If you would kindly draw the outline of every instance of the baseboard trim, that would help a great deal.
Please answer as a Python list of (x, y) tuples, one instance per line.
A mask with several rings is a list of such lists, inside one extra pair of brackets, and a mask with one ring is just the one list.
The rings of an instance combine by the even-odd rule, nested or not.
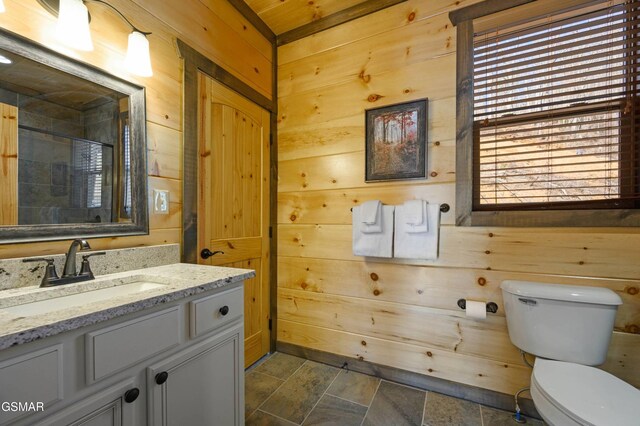
[[(276, 345), (277, 351), (334, 366), (341, 367), (347, 362), (349, 370), (366, 374), (429, 391), (467, 400), (506, 411), (514, 411), (514, 396), (507, 394), (447, 380), (428, 376), (413, 372), (360, 360), (356, 358), (348, 357), (278, 341)], [(519, 404), (521, 411), (525, 416), (541, 419), (531, 399), (524, 397), (519, 397)]]

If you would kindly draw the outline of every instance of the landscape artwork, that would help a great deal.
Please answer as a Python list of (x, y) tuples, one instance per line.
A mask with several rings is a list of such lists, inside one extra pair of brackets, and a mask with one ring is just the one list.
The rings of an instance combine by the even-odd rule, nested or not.
[(415, 179), (426, 178), (427, 99), (366, 110), (366, 182), (403, 179)]

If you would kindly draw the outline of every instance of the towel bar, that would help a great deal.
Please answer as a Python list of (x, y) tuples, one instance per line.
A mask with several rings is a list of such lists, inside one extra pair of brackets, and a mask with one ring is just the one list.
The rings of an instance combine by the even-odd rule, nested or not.
[[(442, 213), (446, 213), (450, 211), (450, 205), (445, 203), (440, 206), (440, 210)], [(350, 211), (353, 211), (353, 208), (350, 208)]]

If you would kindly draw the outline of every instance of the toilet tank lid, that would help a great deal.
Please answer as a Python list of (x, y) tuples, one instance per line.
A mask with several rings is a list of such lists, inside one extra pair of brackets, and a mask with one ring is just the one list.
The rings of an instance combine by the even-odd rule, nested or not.
[(520, 296), (555, 300), (568, 301), (578, 303), (586, 303), (608, 305), (621, 305), (623, 300), (613, 291), (606, 288), (543, 283), (524, 281), (506, 280), (501, 283), (501, 288), (508, 293)]

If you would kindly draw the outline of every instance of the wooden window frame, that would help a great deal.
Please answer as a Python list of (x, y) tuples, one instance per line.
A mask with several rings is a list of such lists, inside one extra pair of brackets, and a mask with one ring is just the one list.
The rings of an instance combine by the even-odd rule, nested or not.
[(534, 0), (488, 0), (451, 12), (449, 16), (451, 21), (457, 28), (456, 97), (456, 226), (462, 226), (565, 227), (619, 227), (640, 226), (640, 209), (582, 209), (572, 210), (568, 209), (548, 210), (505, 210), (481, 211), (473, 209), (474, 183), (474, 161), (477, 156), (474, 146), (474, 95), (473, 91), (474, 71), (473, 51), (474, 41), (474, 20), (495, 13), (528, 3)]

